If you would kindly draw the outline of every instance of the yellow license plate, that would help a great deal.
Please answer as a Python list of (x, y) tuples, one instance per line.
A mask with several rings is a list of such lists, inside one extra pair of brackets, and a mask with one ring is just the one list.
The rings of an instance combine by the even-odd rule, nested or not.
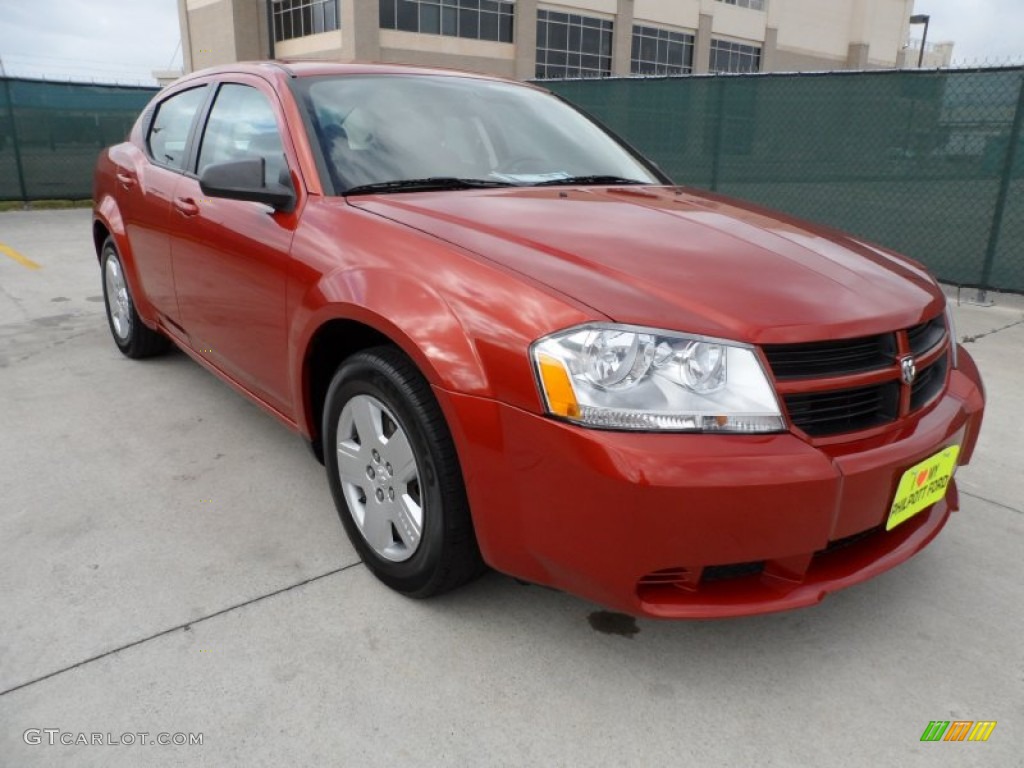
[(952, 445), (908, 469), (902, 476), (896, 492), (886, 525), (886, 530), (892, 529), (943, 498), (956, 466), (956, 462), (959, 452), (959, 446)]

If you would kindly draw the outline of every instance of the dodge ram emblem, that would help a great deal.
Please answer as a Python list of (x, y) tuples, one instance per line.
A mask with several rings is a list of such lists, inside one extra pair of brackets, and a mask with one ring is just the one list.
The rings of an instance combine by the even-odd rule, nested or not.
[(906, 356), (900, 360), (901, 370), (901, 377), (903, 382), (907, 385), (912, 385), (916, 377), (916, 366), (914, 358), (911, 356)]

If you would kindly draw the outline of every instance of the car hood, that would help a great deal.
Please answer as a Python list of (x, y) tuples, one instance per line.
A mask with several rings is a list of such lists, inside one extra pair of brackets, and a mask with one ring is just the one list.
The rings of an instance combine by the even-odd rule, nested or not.
[(940, 311), (945, 298), (922, 266), (826, 229), (712, 195), (675, 187), (585, 187), (581, 188), (525, 188), (383, 195), (348, 198), (351, 205), (428, 233), (538, 281), (616, 321), (762, 343), (860, 336), (911, 326)]

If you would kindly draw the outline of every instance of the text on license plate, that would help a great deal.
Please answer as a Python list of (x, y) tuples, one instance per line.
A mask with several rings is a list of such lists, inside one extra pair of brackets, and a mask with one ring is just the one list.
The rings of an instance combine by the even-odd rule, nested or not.
[(960, 449), (957, 444), (946, 448), (907, 470), (900, 479), (886, 525), (886, 530), (890, 530), (943, 498), (956, 466), (956, 462)]

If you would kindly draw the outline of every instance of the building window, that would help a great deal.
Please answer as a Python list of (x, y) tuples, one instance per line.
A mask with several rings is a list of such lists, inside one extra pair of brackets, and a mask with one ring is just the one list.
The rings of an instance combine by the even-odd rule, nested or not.
[(717, 0), (727, 4), (759, 11), (764, 11), (766, 0)]
[(631, 70), (632, 74), (649, 75), (671, 75), (688, 74), (692, 72), (694, 44), (694, 35), (681, 33), (653, 27), (634, 25), (632, 39)]
[(319, 33), (339, 30), (339, 0), (273, 0), (274, 36), (277, 42)]
[(514, 4), (510, 2), (487, 0), (380, 0), (379, 6), (380, 28), (509, 43), (513, 42)]
[(584, 16), (543, 10), (537, 10), (536, 78), (541, 79), (554, 79), (570, 77), (598, 77), (611, 75), (613, 21)]
[(727, 41), (712, 39), (711, 44), (709, 68), (710, 72), (725, 73), (737, 73), (756, 72), (760, 71), (761, 47)]

